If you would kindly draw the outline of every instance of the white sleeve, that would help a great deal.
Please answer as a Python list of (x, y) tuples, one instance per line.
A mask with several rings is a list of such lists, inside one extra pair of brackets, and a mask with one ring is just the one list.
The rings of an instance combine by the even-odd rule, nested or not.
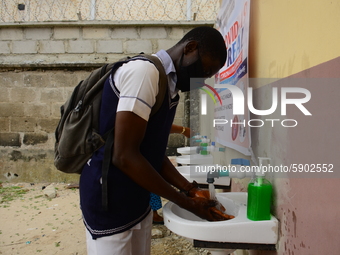
[(120, 97), (117, 109), (117, 112), (122, 111), (128, 111), (132, 112), (136, 114), (147, 121), (148, 121), (152, 106), (156, 103), (156, 96), (158, 92), (159, 73), (155, 65), (148, 61), (140, 60), (135, 60), (129, 62), (125, 64), (116, 71), (114, 78), (115, 85), (120, 92)]

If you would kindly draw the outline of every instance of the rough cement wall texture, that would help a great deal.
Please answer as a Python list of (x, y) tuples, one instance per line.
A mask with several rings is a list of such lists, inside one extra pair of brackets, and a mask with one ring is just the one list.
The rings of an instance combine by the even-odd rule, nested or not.
[(14, 23), (9, 25), (0, 25), (0, 61), (1, 65), (7, 64), (14, 65), (46, 65), (51, 64), (102, 63), (109, 61), (115, 61), (122, 57), (122, 56), (136, 54), (142, 51), (146, 53), (156, 52), (161, 49), (167, 49), (175, 44), (186, 32), (199, 25), (211, 25), (211, 24), (200, 22), (180, 22), (159, 24), (147, 22), (136, 24), (129, 22), (121, 22), (116, 25), (112, 22), (60, 22), (50, 23), (24, 23), (19, 25)]
[[(90, 71), (104, 63), (112, 62), (128, 55), (133, 55), (142, 51), (146, 53), (156, 52), (160, 49), (166, 49), (172, 46), (189, 30), (196, 26), (192, 24), (167, 26), (152, 25), (142, 26), (104, 24), (100, 26), (87, 23), (83, 25), (76, 23), (58, 24), (41, 25), (43, 26), (25, 25), (0, 26), (0, 166), (0, 181), (24, 182), (69, 182), (78, 180), (78, 176), (63, 174), (54, 168), (53, 161), (54, 132), (60, 116), (59, 108), (67, 99), (75, 86), (88, 75)], [(182, 125), (186, 124), (184, 116), (184, 101), (185, 95), (182, 96), (175, 119), (175, 124)], [(169, 152), (184, 144), (185, 140), (181, 135), (171, 135), (169, 143)]]

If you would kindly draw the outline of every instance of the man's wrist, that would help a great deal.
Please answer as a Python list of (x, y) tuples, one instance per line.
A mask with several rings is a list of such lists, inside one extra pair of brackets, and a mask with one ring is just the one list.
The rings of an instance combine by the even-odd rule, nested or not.
[(189, 183), (184, 186), (181, 190), (181, 192), (185, 194), (186, 196), (190, 196), (190, 191), (192, 191), (194, 189), (198, 188), (198, 185), (196, 181), (191, 182), (193, 183)]

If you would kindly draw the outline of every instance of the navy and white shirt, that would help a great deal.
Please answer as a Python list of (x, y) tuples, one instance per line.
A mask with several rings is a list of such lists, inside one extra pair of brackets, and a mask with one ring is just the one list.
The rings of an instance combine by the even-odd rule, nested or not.
[[(103, 135), (115, 125), (116, 111), (129, 111), (133, 112), (148, 122), (144, 138), (141, 144), (140, 150), (142, 154), (156, 170), (160, 171), (165, 153), (169, 135), (179, 98), (176, 88), (176, 75), (173, 63), (166, 51), (160, 51), (155, 54), (161, 61), (168, 77), (169, 89), (166, 94), (162, 105), (155, 115), (149, 117), (151, 109), (155, 102), (155, 98), (158, 92), (158, 85), (159, 73), (155, 66), (148, 61), (140, 60), (134, 60), (125, 64), (106, 80), (104, 87), (100, 115), (100, 133)], [(80, 200), (84, 223), (94, 239), (123, 232), (135, 226), (147, 216), (150, 210), (150, 193), (134, 182), (114, 165), (110, 166), (108, 178), (108, 196), (109, 210), (104, 212), (101, 202), (101, 170), (104, 148), (100, 148), (84, 167), (80, 180)]]

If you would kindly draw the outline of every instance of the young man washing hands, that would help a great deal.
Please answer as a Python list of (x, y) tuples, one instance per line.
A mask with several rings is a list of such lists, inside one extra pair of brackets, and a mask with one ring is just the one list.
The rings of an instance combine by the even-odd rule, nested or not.
[[(152, 62), (142, 60), (134, 60), (122, 65), (115, 73), (108, 78), (104, 86), (100, 118), (101, 134), (104, 134), (114, 126), (115, 132), (112, 160), (108, 176), (108, 210), (103, 210), (101, 202), (101, 166), (103, 158), (103, 149), (99, 149), (93, 156), (90, 162), (84, 166), (80, 180), (80, 203), (87, 234), (88, 255), (130, 255), (134, 254), (143, 255), (150, 254), (152, 215), (150, 208), (150, 191), (175, 203), (202, 218), (211, 221), (222, 220), (224, 216), (213, 209), (216, 203), (199, 190), (195, 183), (189, 183), (175, 168), (165, 154), (168, 139), (179, 98), (178, 91), (184, 92), (203, 86), (203, 81), (217, 73), (224, 64), (226, 59), (226, 48), (222, 35), (212, 27), (198, 27), (188, 32), (175, 46), (167, 50), (161, 50), (155, 54), (161, 62), (167, 76), (168, 86), (163, 103), (155, 115), (149, 116), (158, 92), (159, 71)], [(190, 78), (200, 78), (201, 82), (190, 84)], [(173, 187), (179, 188), (180, 192)]]

